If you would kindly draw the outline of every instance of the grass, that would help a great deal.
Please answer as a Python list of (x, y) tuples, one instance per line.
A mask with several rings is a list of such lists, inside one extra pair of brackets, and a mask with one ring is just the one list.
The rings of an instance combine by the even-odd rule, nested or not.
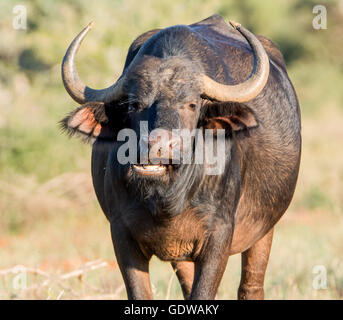
[[(96, 25), (83, 44), (78, 58), (78, 69), (85, 82), (96, 88), (111, 84), (120, 74), (129, 44), (141, 33), (153, 28), (198, 21), (216, 12), (242, 23), (256, 33), (265, 35), (276, 41), (285, 55), (289, 74), (297, 91), (301, 105), (303, 130), (303, 155), (297, 189), (289, 210), (277, 225), (265, 285), (266, 299), (341, 299), (343, 294), (342, 252), (343, 186), (343, 167), (341, 146), (343, 135), (341, 120), (343, 115), (343, 79), (342, 75), (343, 35), (341, 31), (342, 13), (337, 1), (327, 1), (328, 18), (328, 30), (314, 31), (311, 26), (313, 1), (261, 1), (181, 0), (169, 1), (103, 0), (99, 2), (68, 1), (35, 0), (21, 2), (28, 7), (28, 31), (15, 31), (12, 26), (12, 10), (17, 1), (0, 2), (0, 165), (0, 271), (18, 265), (37, 268), (52, 275), (68, 273), (83, 266), (89, 261), (100, 259), (108, 263), (108, 267), (87, 272), (82, 279), (75, 278), (51, 285), (35, 292), (21, 292), (13, 288), (12, 284), (15, 274), (0, 277), (0, 299), (17, 298), (46, 299), (58, 298), (63, 289), (62, 299), (98, 296), (125, 298), (125, 292), (121, 289), (123, 282), (115, 261), (108, 224), (96, 201), (90, 178), (90, 147), (60, 133), (57, 123), (68, 112), (76, 107), (64, 90), (60, 76), (60, 62), (70, 40), (92, 19)], [(175, 276), (169, 264), (161, 262), (154, 258), (151, 263), (151, 279), (156, 299), (181, 299), (182, 295)], [(218, 293), (218, 299), (235, 299), (240, 277), (240, 258), (238, 254), (230, 259)], [(312, 285), (315, 276), (313, 267), (323, 265), (327, 272), (327, 289), (315, 290)], [(28, 275), (28, 286), (45, 280), (39, 276)]]
[[(342, 283), (343, 277), (340, 256), (342, 248), (342, 235), (338, 230), (342, 228), (343, 222), (341, 218), (331, 219), (329, 224), (324, 213), (320, 212), (314, 214), (289, 212), (287, 217), (277, 226), (265, 284), (265, 291), (266, 299), (342, 299)], [(91, 272), (84, 278), (93, 288), (97, 288), (98, 292), (87, 289), (84, 295), (107, 294), (113, 294), (122, 284), (121, 275), (113, 260), (113, 251), (109, 235), (108, 225), (102, 216), (93, 214), (88, 217), (83, 216), (82, 223), (80, 217), (68, 218), (67, 224), (65, 216), (55, 217), (44, 222), (39, 223), (30, 231), (22, 233), (20, 237), (12, 235), (1, 239), (1, 259), (3, 267), (10, 265), (25, 264), (26, 266), (37, 267), (46, 272), (61, 274), (78, 268), (88, 261), (96, 260), (100, 257), (111, 263), (109, 267)], [(169, 264), (160, 262), (155, 257), (151, 262), (151, 280), (155, 299), (166, 299), (170, 279), (172, 281), (169, 295), (169, 299), (182, 299), (182, 295), (176, 278)], [(239, 282), (240, 268), (240, 256), (231, 256), (217, 296), (218, 299), (235, 299)], [(323, 265), (327, 269), (328, 281), (328, 288), (324, 290), (315, 290), (312, 284), (314, 279), (313, 268), (318, 265)], [(76, 281), (69, 281), (68, 285), (81, 295), (81, 285)], [(38, 293), (38, 298), (45, 300), (48, 296), (48, 288)], [(31, 295), (20, 295), (14, 290), (10, 290), (12, 298), (15, 294), (22, 298), (35, 298)], [(75, 298), (73, 294), (66, 292), (62, 298), (66, 299)], [(55, 286), (52, 290), (57, 294), (65, 287)], [(28, 285), (36, 283), (38, 279), (28, 279)], [(8, 298), (3, 289), (1, 298)], [(10, 285), (13, 278), (9, 277), (6, 282)], [(123, 290), (119, 298), (126, 298)]]

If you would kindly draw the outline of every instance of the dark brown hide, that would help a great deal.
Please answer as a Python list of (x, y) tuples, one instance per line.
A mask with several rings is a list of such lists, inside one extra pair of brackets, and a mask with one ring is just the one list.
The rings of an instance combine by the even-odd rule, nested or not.
[[(149, 277), (149, 260), (153, 254), (166, 261), (171, 261), (182, 286), (185, 298), (196, 299), (214, 299), (229, 256), (238, 253), (242, 253), (242, 277), (238, 297), (242, 299), (263, 298), (263, 282), (271, 245), (273, 227), (286, 211), (294, 193), (299, 168), (301, 148), (301, 131), (299, 106), (295, 91), (288, 77), (284, 60), (278, 48), (267, 38), (258, 36), (269, 57), (270, 65), (269, 78), (262, 92), (245, 104), (228, 101), (210, 101), (201, 96), (201, 86), (198, 75), (204, 74), (223, 84), (233, 85), (246, 81), (254, 67), (254, 57), (249, 45), (239, 32), (228, 26), (221, 16), (216, 15), (189, 26), (176, 26), (161, 30), (152, 30), (138, 37), (130, 46), (123, 72), (126, 98), (119, 101), (104, 102), (93, 102), (83, 105), (62, 121), (62, 125), (70, 134), (79, 133), (88, 139), (94, 138), (92, 157), (92, 172), (94, 187), (101, 206), (111, 225), (111, 231), (116, 255), (130, 299), (152, 299)], [(116, 159), (116, 153), (121, 144), (115, 138), (121, 128), (131, 128), (139, 135), (138, 125), (140, 121), (148, 121), (150, 130), (161, 128), (170, 131), (175, 128), (225, 129), (226, 137), (225, 169), (222, 174), (214, 176), (204, 174), (204, 165), (193, 164), (168, 167), (164, 176), (154, 177), (139, 176), (130, 165), (120, 165)]]

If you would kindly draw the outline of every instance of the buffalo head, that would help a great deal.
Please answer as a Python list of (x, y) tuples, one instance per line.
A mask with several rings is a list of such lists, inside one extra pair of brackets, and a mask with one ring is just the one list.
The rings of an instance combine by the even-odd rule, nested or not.
[[(257, 122), (252, 111), (241, 103), (252, 99), (258, 95), (265, 86), (269, 72), (269, 60), (264, 48), (254, 35), (238, 24), (230, 22), (249, 42), (254, 54), (254, 67), (248, 79), (242, 83), (235, 85), (229, 85), (213, 80), (217, 78), (225, 82), (225, 72), (220, 60), (207, 42), (186, 26), (176, 26), (159, 31), (145, 42), (126, 65), (120, 78), (110, 87), (100, 90), (91, 89), (80, 80), (75, 65), (75, 57), (82, 41), (92, 26), (91, 23), (73, 40), (66, 53), (62, 65), (62, 76), (64, 85), (67, 91), (74, 100), (82, 105), (63, 120), (63, 126), (71, 133), (81, 133), (83, 136), (116, 141), (118, 132), (122, 129), (129, 128), (134, 131), (137, 137), (138, 152), (137, 163), (132, 163), (127, 167), (129, 173), (144, 177), (167, 177), (180, 166), (172, 161), (176, 151), (191, 152), (194, 148), (194, 142), (186, 146), (179, 130), (213, 129), (215, 135), (218, 129), (224, 129), (230, 133), (234, 131), (256, 126)], [(142, 123), (147, 125), (142, 132)], [(141, 157), (147, 151), (148, 157)]]

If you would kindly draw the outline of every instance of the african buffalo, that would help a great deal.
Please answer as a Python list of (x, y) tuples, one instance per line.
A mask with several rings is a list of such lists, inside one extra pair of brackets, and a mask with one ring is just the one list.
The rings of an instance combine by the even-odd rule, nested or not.
[[(91, 89), (82, 82), (76, 71), (75, 58), (82, 41), (92, 26), (88, 25), (73, 41), (67, 51), (62, 64), (62, 79), (67, 92), (80, 106), (60, 122), (70, 136), (76, 133), (88, 140), (94, 141), (92, 155), (92, 178), (97, 198), (110, 224), (115, 253), (126, 287), (128, 299), (152, 299), (152, 294), (149, 277), (149, 261), (152, 255), (171, 263), (179, 279), (185, 299), (214, 299), (230, 254), (242, 253), (242, 272), (238, 295), (239, 299), (262, 299), (264, 295), (263, 284), (273, 236), (273, 227), (287, 209), (294, 193), (300, 163), (301, 139), (300, 111), (296, 94), (287, 73), (283, 56), (273, 42), (262, 36), (256, 36), (237, 23), (231, 22), (232, 28), (218, 14), (191, 25), (180, 25), (148, 31), (137, 38), (130, 46), (122, 75), (112, 86), (102, 90)], [(198, 163), (173, 163), (172, 152), (176, 147), (194, 152), (194, 138), (190, 147), (183, 146), (183, 140), (172, 134), (174, 129), (197, 129), (201, 132), (212, 129), (214, 142), (224, 132), (225, 152), (220, 156), (225, 166), (220, 174), (207, 174), (208, 162)], [(126, 127), (137, 135), (137, 151), (152, 150), (159, 141), (158, 153), (165, 162), (153, 163), (149, 153), (148, 162), (141, 163), (138, 155), (137, 162), (120, 163), (117, 153), (127, 141), (120, 134)], [(166, 134), (158, 140), (148, 135), (157, 129), (163, 130)], [(142, 135), (139, 127), (142, 122), (147, 123), (148, 136)]]

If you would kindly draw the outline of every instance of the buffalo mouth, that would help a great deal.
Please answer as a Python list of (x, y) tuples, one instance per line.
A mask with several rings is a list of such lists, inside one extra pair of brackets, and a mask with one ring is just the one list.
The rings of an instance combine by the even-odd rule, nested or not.
[(140, 165), (136, 164), (131, 166), (134, 172), (140, 175), (149, 176), (163, 176), (167, 171), (167, 167), (168, 165), (159, 164), (153, 165), (155, 164), (144, 164)]

